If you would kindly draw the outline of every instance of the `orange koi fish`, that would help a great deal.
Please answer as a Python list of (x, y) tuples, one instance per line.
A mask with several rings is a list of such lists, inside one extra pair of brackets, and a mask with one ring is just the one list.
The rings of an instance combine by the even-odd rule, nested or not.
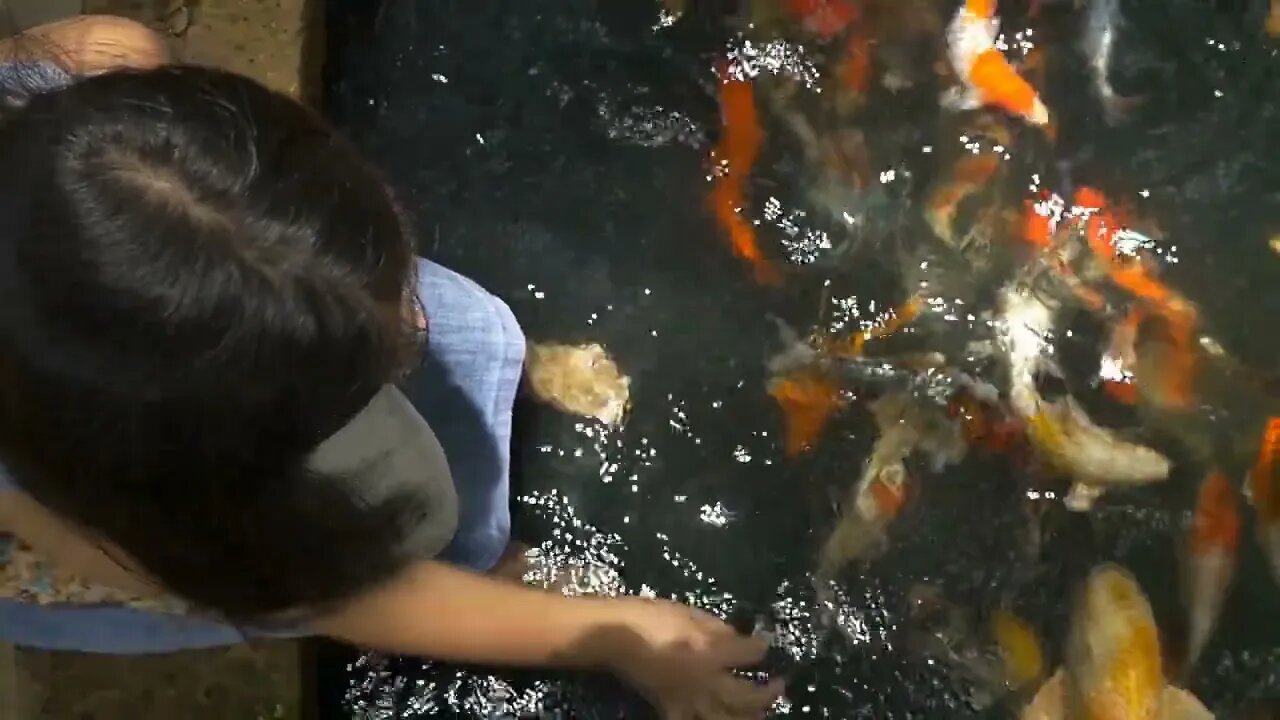
[(1021, 117), (1038, 126), (1048, 125), (1050, 118), (1049, 112), (1036, 91), (1014, 68), (995, 45), (999, 26), (995, 0), (967, 0), (956, 12), (947, 30), (948, 55), (953, 69), (963, 86), (959, 93), (947, 99), (946, 103), (956, 109), (972, 109), (982, 106), (994, 106)]
[(1099, 374), (1102, 379), (1102, 387), (1105, 394), (1113, 400), (1128, 405), (1136, 404), (1139, 397), (1132, 373), (1137, 362), (1135, 346), (1139, 329), (1146, 315), (1142, 308), (1130, 308), (1124, 319), (1112, 326), (1107, 348), (1103, 356), (1102, 367)]
[(1038, 248), (1047, 249), (1052, 246), (1054, 235), (1054, 219), (1048, 215), (1037, 211), (1033, 200), (1024, 200), (1024, 216), (1022, 236), (1027, 243)]
[(726, 63), (719, 67), (722, 128), (720, 140), (712, 151), (713, 164), (721, 166), (713, 177), (710, 204), (718, 222), (729, 238), (735, 254), (752, 265), (755, 278), (760, 284), (775, 285), (782, 281), (777, 269), (762, 253), (752, 224), (743, 217), (746, 181), (758, 156), (763, 137), (756, 110), (753, 88), (749, 80), (731, 77)]
[(1269, 562), (1275, 579), (1280, 583), (1280, 494), (1276, 486), (1276, 463), (1280, 453), (1280, 417), (1272, 417), (1267, 422), (1254, 466), (1249, 474), (1249, 487), (1259, 542)]
[(983, 187), (996, 173), (1000, 166), (1001, 158), (993, 153), (964, 154), (955, 164), (948, 179), (932, 191), (926, 203), (926, 219), (931, 228), (939, 238), (949, 243), (953, 243), (955, 237), (952, 229), (952, 225), (958, 206), (968, 197)]
[(1211, 637), (1227, 595), (1234, 572), (1241, 521), (1236, 504), (1235, 492), (1224, 474), (1215, 469), (1207, 475), (1200, 488), (1196, 507), (1187, 540), (1183, 587), (1185, 607), (1188, 613), (1188, 641), (1185, 670), (1192, 667)]
[[(803, 370), (773, 379), (769, 384), (768, 391), (778, 404), (784, 415), (784, 453), (789, 457), (797, 456), (812, 447), (833, 415), (846, 404), (838, 388), (832, 381), (812, 371)], [(822, 343), (819, 350), (840, 357), (861, 357), (866, 343), (893, 334), (914, 321), (924, 307), (918, 298), (913, 298), (877, 323), (846, 340)]]
[(784, 451), (786, 456), (794, 457), (809, 449), (815, 444), (829, 420), (844, 404), (838, 389), (834, 384), (814, 373), (802, 372), (773, 380), (767, 390), (778, 404), (784, 415)]
[(853, 0), (786, 0), (786, 6), (791, 15), (798, 20), (805, 29), (823, 40), (829, 40), (859, 19), (861, 15), (861, 6)]
[(1199, 318), (1190, 303), (1149, 273), (1143, 263), (1116, 253), (1115, 236), (1123, 227), (1121, 220), (1101, 192), (1089, 187), (1081, 187), (1076, 192), (1073, 203), (1078, 207), (1095, 208), (1085, 221), (1086, 240), (1095, 257), (1101, 262), (1112, 282), (1145, 303), (1155, 317), (1163, 321), (1171, 351), (1161, 365), (1158, 377), (1153, 379), (1159, 389), (1156, 395), (1162, 405), (1172, 408), (1188, 408), (1193, 402), (1193, 389), (1197, 363), (1195, 327)]
[(1019, 423), (996, 408), (988, 407), (970, 394), (962, 392), (948, 403), (948, 414), (960, 421), (966, 443), (985, 452), (998, 454), (1010, 451), (1022, 437), (1023, 432)]
[(839, 67), (839, 76), (842, 86), (859, 96), (865, 95), (870, 85), (872, 74), (872, 61), (870, 36), (862, 32), (855, 32), (850, 35), (845, 48), (844, 56)]
[(917, 297), (909, 300), (889, 313), (867, 328), (844, 340), (823, 343), (823, 350), (837, 357), (859, 357), (863, 355), (866, 343), (893, 335), (914, 322), (924, 308), (923, 301)]

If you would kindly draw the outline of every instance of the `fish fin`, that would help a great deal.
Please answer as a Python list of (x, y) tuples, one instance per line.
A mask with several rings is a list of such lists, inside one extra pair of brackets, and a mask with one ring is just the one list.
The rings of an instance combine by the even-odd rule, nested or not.
[(1020, 715), (1020, 720), (1064, 720), (1066, 694), (1065, 689), (1065, 675), (1063, 670), (1059, 669), (1036, 693)]
[(1127, 121), (1131, 113), (1143, 105), (1147, 101), (1147, 96), (1125, 96), (1113, 94), (1103, 99), (1103, 113), (1106, 124), (1110, 126), (1118, 125)]
[(1162, 694), (1160, 720), (1212, 720), (1215, 716), (1193, 695), (1187, 691), (1170, 685), (1166, 686)]
[(983, 103), (981, 96), (972, 88), (961, 84), (953, 87), (942, 93), (940, 97), (940, 104), (944, 109), (955, 112), (974, 110), (982, 107)]
[(1063, 502), (1066, 508), (1074, 512), (1087, 512), (1091, 510), (1097, 499), (1103, 495), (1105, 491), (1103, 487), (1082, 482), (1076, 482), (1071, 487)]
[(772, 375), (781, 375), (813, 364), (817, 360), (818, 350), (792, 326), (782, 319), (774, 315), (767, 316), (776, 327), (779, 341), (782, 349), (766, 359), (765, 365)]

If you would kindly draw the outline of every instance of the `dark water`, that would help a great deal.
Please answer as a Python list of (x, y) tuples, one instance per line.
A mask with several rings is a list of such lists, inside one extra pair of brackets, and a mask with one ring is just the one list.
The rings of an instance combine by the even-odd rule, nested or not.
[[(632, 380), (632, 410), (616, 432), (523, 401), (519, 412), (517, 532), (559, 562), (571, 556), (593, 562), (602, 585), (655, 591), (722, 612), (747, 626), (764, 617), (779, 631), (774, 666), (789, 673), (788, 698), (777, 714), (837, 718), (1007, 717), (1009, 706), (975, 710), (963, 682), (904, 648), (904, 595), (915, 582), (929, 581), (965, 607), (1012, 606), (1034, 624), (1054, 664), (1066, 626), (1066, 598), (1096, 562), (1115, 558), (1134, 570), (1150, 594), (1168, 646), (1184, 632), (1176, 591), (1176, 549), (1197, 479), (1181, 471), (1160, 488), (1117, 494), (1089, 517), (1058, 513), (1042, 554), (1029, 567), (1014, 467), (1000, 460), (974, 459), (933, 477), (894, 526), (888, 553), (845, 575), (841, 633), (815, 631), (809, 576), (820, 541), (834, 519), (830, 498), (856, 479), (874, 434), (865, 412), (847, 412), (816, 451), (794, 460), (782, 457), (780, 412), (764, 391), (764, 360), (780, 348), (774, 316), (803, 329), (823, 318), (837, 325), (903, 300), (896, 261), (872, 238), (841, 254), (836, 225), (805, 202), (805, 166), (783, 140), (767, 145), (752, 182), (752, 207), (767, 253), (798, 261), (781, 289), (761, 288), (731, 253), (706, 209), (708, 149), (719, 133), (713, 64), (735, 40), (722, 18), (730, 3), (707, 2), (671, 27), (658, 27), (657, 0), (525, 0), (499, 3), (452, 0), (330, 0), (326, 111), (388, 174), (416, 219), (423, 253), (474, 278), (510, 302), (532, 340), (603, 343)], [(1053, 60), (1043, 95), (1061, 123), (1058, 145), (1028, 144), (1065, 178), (1133, 196), (1141, 189), (1179, 259), (1164, 276), (1201, 307), (1206, 327), (1245, 363), (1275, 369), (1280, 262), (1266, 243), (1280, 225), (1280, 57), (1259, 35), (1267, 3), (1121, 2), (1129, 22), (1117, 49), (1116, 90), (1149, 96), (1132, 123), (1114, 130), (1101, 122), (1069, 21), (1046, 32)], [(643, 706), (606, 680), (446, 667), (330, 649), (322, 689), (329, 717), (461, 716), (643, 717)], [(1242, 541), (1241, 568), (1216, 639), (1202, 657), (1189, 686), (1221, 717), (1239, 717), (1248, 704), (1280, 696), (1280, 593), (1253, 542)], [(894, 95), (875, 90), (866, 122), (877, 170), (895, 172), (867, 217), (876, 232), (900, 237), (927, 232), (913, 214), (938, 159), (920, 148), (958, 141), (941, 134), (935, 88), (923, 86)], [(834, 249), (796, 240), (818, 230), (831, 233)]]

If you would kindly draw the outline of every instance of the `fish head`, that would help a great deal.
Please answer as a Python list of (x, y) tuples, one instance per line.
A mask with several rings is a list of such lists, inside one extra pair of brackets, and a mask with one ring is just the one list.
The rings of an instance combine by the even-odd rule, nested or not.
[(991, 617), (991, 633), (1001, 656), (1006, 686), (1015, 690), (1026, 687), (1043, 677), (1045, 670), (1044, 654), (1037, 633), (1024, 619), (1006, 610), (997, 610)]
[(1153, 720), (1158, 717), (1165, 683), (1158, 632), (1148, 599), (1130, 573), (1116, 565), (1103, 565), (1091, 573), (1075, 607), (1066, 649), (1066, 703), (1069, 717), (1085, 720)]

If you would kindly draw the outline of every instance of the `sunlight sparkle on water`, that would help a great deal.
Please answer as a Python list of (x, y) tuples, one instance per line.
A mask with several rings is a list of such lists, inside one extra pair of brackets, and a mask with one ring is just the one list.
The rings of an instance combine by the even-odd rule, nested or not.
[(776, 75), (784, 75), (801, 82), (809, 89), (814, 89), (820, 74), (813, 62), (807, 55), (804, 46), (778, 39), (762, 44), (743, 39), (739, 46), (729, 48), (726, 53), (728, 60), (728, 73), (731, 78), (738, 80), (754, 78), (761, 73)]

